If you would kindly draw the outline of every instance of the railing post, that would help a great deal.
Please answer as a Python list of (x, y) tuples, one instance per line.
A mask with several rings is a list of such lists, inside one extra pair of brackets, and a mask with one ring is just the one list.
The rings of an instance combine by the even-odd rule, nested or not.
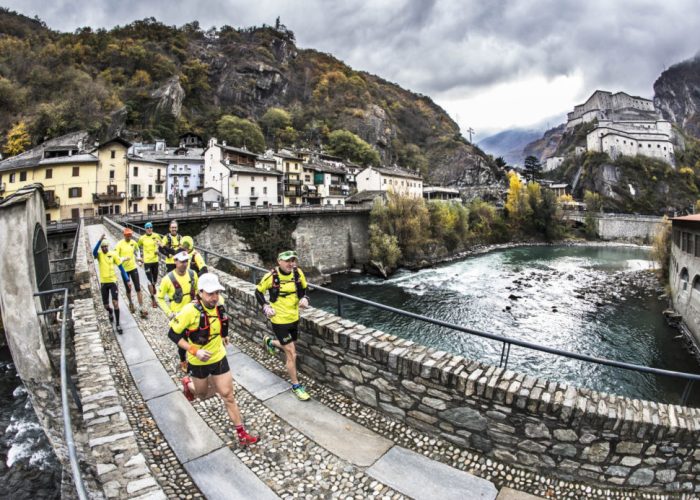
[(337, 297), (337, 315), (340, 317), (342, 317), (342, 298), (339, 294)]

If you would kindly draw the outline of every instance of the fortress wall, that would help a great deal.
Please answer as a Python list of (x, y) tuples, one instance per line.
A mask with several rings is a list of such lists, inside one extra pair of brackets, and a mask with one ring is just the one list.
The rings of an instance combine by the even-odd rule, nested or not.
[[(700, 491), (700, 409), (630, 399), (574, 387), (518, 373), (438, 351), (350, 321), (311, 307), (305, 314), (300, 323), (299, 364), (301, 370), (352, 398), (461, 447), (476, 450), (490, 458), (568, 480), (579, 480), (600, 486), (621, 486), (653, 492)], [(258, 342), (270, 327), (255, 303), (253, 285), (217, 271), (226, 287), (227, 308), (232, 317), (232, 332)]]

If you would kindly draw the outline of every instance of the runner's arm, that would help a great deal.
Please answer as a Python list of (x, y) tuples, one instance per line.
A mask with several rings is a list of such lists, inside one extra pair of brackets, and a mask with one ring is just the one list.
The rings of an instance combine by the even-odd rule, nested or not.
[(167, 295), (167, 288), (170, 281), (167, 277), (164, 277), (159, 287), (156, 299), (158, 304), (168, 318), (170, 316), (171, 312), (168, 302), (165, 299)]
[(102, 241), (102, 239), (98, 240), (98, 241), (93, 249), (92, 253), (94, 258), (97, 258), (99, 249)]

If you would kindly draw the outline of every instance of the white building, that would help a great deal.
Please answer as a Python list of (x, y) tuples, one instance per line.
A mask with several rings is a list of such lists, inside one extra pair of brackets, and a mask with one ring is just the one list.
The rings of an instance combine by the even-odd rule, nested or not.
[(359, 172), (355, 177), (358, 192), (367, 191), (390, 191), (400, 195), (418, 198), (423, 197), (423, 180), (421, 175), (398, 167), (367, 167)]
[(278, 205), (278, 181), (282, 177), (282, 173), (271, 167), (266, 167), (260, 168), (229, 163), (226, 167), (230, 170), (228, 206), (237, 207), (257, 207), (255, 206), (267, 207), (271, 205)]
[(596, 90), (585, 103), (575, 106), (573, 111), (567, 114), (567, 130), (571, 129), (577, 125), (595, 120), (621, 120), (648, 119), (650, 114), (655, 115), (656, 111), (651, 100), (636, 96), (631, 96), (623, 92), (613, 93), (605, 91)]
[(601, 120), (596, 128), (587, 135), (587, 151), (606, 152), (613, 160), (621, 155), (632, 156), (642, 155), (659, 159), (672, 164), (674, 163), (674, 149), (670, 141), (671, 133), (671, 123), (665, 120), (629, 122), (616, 122)]

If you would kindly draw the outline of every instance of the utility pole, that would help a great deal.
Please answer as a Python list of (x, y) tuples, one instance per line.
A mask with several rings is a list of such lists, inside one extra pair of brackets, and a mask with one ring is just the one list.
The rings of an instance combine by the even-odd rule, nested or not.
[(472, 135), (477, 135), (472, 127), (470, 127), (467, 130), (468, 135), (469, 133), (469, 142), (472, 143)]

